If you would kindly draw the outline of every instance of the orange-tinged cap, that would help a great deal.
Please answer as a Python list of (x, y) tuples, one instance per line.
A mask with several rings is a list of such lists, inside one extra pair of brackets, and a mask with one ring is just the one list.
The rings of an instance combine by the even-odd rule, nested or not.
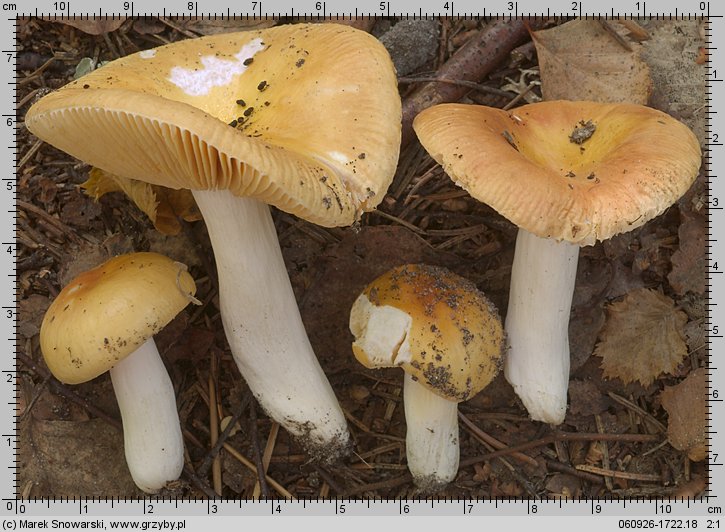
[(176, 189), (228, 189), (237, 195), (253, 197), (323, 226), (351, 225), (363, 210), (371, 210), (380, 202), (395, 173), (400, 143), (401, 104), (393, 65), (384, 47), (367, 33), (337, 24), (300, 24), (186, 40), (118, 59), (42, 98), (27, 112), (25, 124), (33, 134), (76, 157), (110, 173)]
[(667, 114), (647, 107), (631, 104), (604, 104), (582, 101), (551, 101), (527, 105), (508, 111), (482, 106), (455, 104), (438, 105), (421, 112), (414, 121), (414, 128), (422, 144), (453, 180), (477, 199), (489, 205), (522, 229), (541, 237), (588, 245), (640, 226), (661, 213), (687, 191), (697, 176), (701, 161), (701, 151), (695, 135), (684, 125)]
[(400, 366), (417, 381), (438, 395), (453, 401), (465, 401), (489, 384), (501, 368), (505, 339), (502, 323), (495, 307), (471, 282), (443, 268), (425, 265), (405, 265), (389, 271), (369, 284), (353, 305), (350, 317), (350, 328), (356, 339), (352, 347), (357, 360), (368, 368)]
[(130, 354), (167, 324), (192, 300), (196, 290), (194, 281), (186, 270), (186, 266), (157, 253), (133, 253), (116, 257), (78, 276), (61, 291), (48, 309), (41, 326), (40, 337), (41, 349), (47, 365), (55, 377), (64, 383), (75, 384), (90, 380), (103, 373)]

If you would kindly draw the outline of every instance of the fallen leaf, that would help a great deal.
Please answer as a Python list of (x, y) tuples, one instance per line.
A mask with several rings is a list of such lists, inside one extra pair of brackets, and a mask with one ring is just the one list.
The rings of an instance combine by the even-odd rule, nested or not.
[(674, 301), (656, 291), (642, 288), (632, 291), (621, 301), (610, 305), (607, 310), (607, 319), (594, 354), (602, 358), (601, 366), (606, 378), (619, 378), (625, 383), (638, 381), (647, 387), (661, 373), (673, 373), (687, 353), (684, 332), (687, 317), (685, 313), (675, 308)]
[(71, 26), (85, 33), (92, 35), (100, 35), (111, 32), (116, 30), (126, 21), (125, 17), (85, 17), (79, 17), (54, 16), (50, 17), (38, 17), (44, 20), (59, 23)]
[(142, 35), (157, 34), (162, 32), (168, 27), (155, 17), (143, 17), (133, 21), (133, 30), (137, 33)]
[(707, 455), (707, 368), (698, 368), (690, 373), (684, 380), (677, 385), (665, 388), (660, 396), (662, 404), (668, 415), (668, 438), (672, 446), (679, 450), (687, 452), (689, 458), (694, 461), (700, 461), (705, 459)]
[(706, 79), (708, 70), (706, 64), (698, 64), (697, 60), (700, 55), (700, 47), (705, 45), (705, 40), (699, 33), (700, 20), (679, 20), (678, 21), (654, 20), (647, 21), (651, 39), (642, 43), (642, 58), (649, 67), (653, 82), (653, 91), (649, 102), (651, 106), (667, 113), (680, 120), (693, 130), (703, 147), (707, 144), (709, 135), (707, 122), (708, 114), (703, 110), (702, 106), (706, 100)]
[(646, 104), (650, 95), (652, 83), (647, 65), (639, 57), (639, 45), (635, 43), (630, 44), (634, 51), (627, 51), (594, 20), (575, 20), (553, 28), (532, 33), (538, 56), (542, 83), (542, 92), (544, 100), (588, 100), (600, 102), (625, 102)]
[(60, 216), (61, 221), (68, 225), (80, 228), (87, 229), (91, 227), (92, 223), (101, 213), (101, 206), (78, 193), (74, 191), (69, 200), (64, 203), (61, 209)]
[(177, 235), (181, 229), (178, 217), (188, 221), (196, 221), (201, 219), (201, 215), (197, 208), (191, 192), (185, 189), (175, 190), (132, 179), (126, 178), (109, 173), (94, 167), (89, 174), (89, 179), (81, 185), (88, 195), (97, 200), (102, 196), (110, 192), (122, 191), (136, 204), (139, 209), (147, 215), (159, 232), (168, 235)]
[(683, 221), (678, 229), (679, 247), (671, 257), (672, 269), (668, 276), (668, 281), (677, 294), (682, 295), (689, 291), (699, 294), (705, 294), (707, 279), (707, 236), (708, 232), (706, 215), (697, 212), (682, 210), (681, 215)]
[(229, 18), (203, 18), (199, 17), (188, 20), (181, 19), (175, 19), (174, 22), (185, 29), (192, 31), (201, 35), (213, 35), (217, 34), (262, 29), (271, 27), (276, 24), (277, 20), (273, 17), (239, 18), (235, 17)]

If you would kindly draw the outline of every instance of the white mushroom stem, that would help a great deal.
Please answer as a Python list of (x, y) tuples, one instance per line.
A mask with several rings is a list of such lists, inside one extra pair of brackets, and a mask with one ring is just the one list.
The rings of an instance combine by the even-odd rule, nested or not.
[(416, 381), (406, 373), (404, 384), (404, 404), (407, 429), (406, 438), (406, 452), (408, 467), (417, 486), (425, 491), (431, 491), (452, 481), (457, 474), (459, 463), (459, 437), (457, 413), (457, 402), (440, 397)]
[(176, 403), (174, 388), (152, 337), (109, 371), (122, 418), (125, 456), (133, 480), (140, 489), (148, 493), (156, 493), (169, 482), (178, 479), (183, 469), (184, 461), (184, 447)]
[(542, 238), (520, 229), (518, 233), (512, 270), (508, 310), (505, 326), (510, 344), (510, 349), (505, 360), (505, 376), (527, 409), (532, 419), (558, 425), (565, 419), (570, 365), (568, 328), (578, 260), (579, 246)]
[(344, 416), (332, 389), (312, 349), (303, 325), (281, 252), (275, 228), (267, 205), (253, 199), (234, 196), (229, 191), (192, 191), (204, 218), (214, 251), (218, 273), (222, 322), (232, 353), (241, 373), (264, 410), (302, 443), (313, 456), (330, 462), (348, 449), (349, 434)]

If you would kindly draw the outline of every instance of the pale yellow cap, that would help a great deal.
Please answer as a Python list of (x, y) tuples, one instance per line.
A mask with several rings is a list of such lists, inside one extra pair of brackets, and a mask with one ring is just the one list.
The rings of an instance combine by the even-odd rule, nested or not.
[(337, 24), (299, 24), (239, 33), (223, 34), (182, 41), (118, 59), (42, 98), (27, 112), (25, 124), (33, 134), (79, 159), (111, 173), (175, 189), (227, 189), (237, 195), (255, 198), (323, 226), (349, 225), (380, 202), (393, 178), (398, 158), (401, 129), (401, 105), (394, 68), (385, 47), (367, 33)]
[(443, 103), (423, 111), (414, 119), (414, 128), (424, 147), (454, 181), (477, 199), (489, 205), (519, 227), (540, 237), (588, 245), (640, 226), (661, 213), (687, 191), (697, 176), (701, 161), (701, 151), (696, 137), (686, 126), (665, 113), (647, 107), (631, 104), (604, 104), (581, 101), (551, 101), (527, 105), (508, 111), (482, 106)]
[(133, 253), (116, 257), (78, 276), (60, 292), (47, 311), (41, 326), (40, 337), (41, 350), (47, 365), (55, 377), (62, 382), (76, 384), (90, 380), (103, 373), (130, 354), (167, 324), (192, 300), (196, 290), (194, 281), (187, 271), (185, 265), (155, 253)]
[(357, 360), (368, 368), (400, 366), (417, 381), (436, 394), (452, 401), (465, 401), (489, 384), (501, 368), (505, 337), (501, 320), (495, 307), (471, 282), (443, 268), (425, 265), (405, 265), (389, 271), (368, 285), (352, 306), (350, 318), (350, 329), (356, 339), (352, 347)]

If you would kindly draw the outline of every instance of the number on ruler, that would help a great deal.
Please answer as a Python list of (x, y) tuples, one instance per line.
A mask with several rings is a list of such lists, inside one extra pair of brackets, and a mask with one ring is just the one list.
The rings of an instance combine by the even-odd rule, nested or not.
[(719, 393), (717, 389), (713, 389), (711, 395), (713, 399), (717, 399), (719, 397)]
[(718, 203), (719, 203), (718, 197), (712, 197), (711, 196), (710, 201), (711, 206), (716, 207), (718, 207)]
[(315, 8), (317, 11), (321, 11), (323, 8), (323, 2), (319, 2), (319, 1), (315, 3)]
[(123, 2), (123, 10), (125, 11), (129, 11), (131, 8), (131, 2), (125, 1), (127, 2)]
[(571, 9), (573, 12), (577, 12), (578, 10), (578, 2), (576, 1), (572, 1), (571, 5)]
[(701, 2), (700, 1), (699, 6), (700, 11), (706, 11), (707, 9), (707, 3), (705, 2)]
[(510, 0), (507, 4), (507, 7), (508, 11), (513, 11), (515, 6), (515, 3), (511, 1)]
[[(719, 329), (717, 325), (713, 325), (711, 328), (711, 334), (714, 335), (718, 335), (719, 333)], [(8, 317), (13, 317), (10, 315), (8, 315)], [(13, 311), (8, 311), (11, 312)]]
[(69, 2), (63, 1), (57, 1), (53, 3), (54, 9), (58, 11), (64, 11), (68, 9), (69, 9)]

